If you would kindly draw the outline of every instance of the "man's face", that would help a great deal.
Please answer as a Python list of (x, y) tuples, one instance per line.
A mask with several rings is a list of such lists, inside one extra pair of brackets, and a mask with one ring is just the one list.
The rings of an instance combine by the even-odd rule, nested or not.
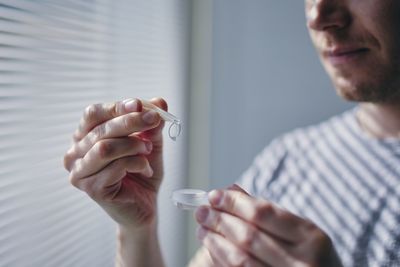
[(355, 101), (382, 102), (399, 101), (400, 89), (400, 0), (305, 0), (305, 7), (307, 19), (307, 26), (311, 37), (322, 63), (333, 82), (339, 94), (346, 99)]

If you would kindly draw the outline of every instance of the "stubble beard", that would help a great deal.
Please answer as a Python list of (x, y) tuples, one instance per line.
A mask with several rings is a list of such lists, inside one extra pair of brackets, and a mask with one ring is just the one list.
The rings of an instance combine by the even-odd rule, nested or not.
[(399, 69), (391, 72), (392, 73), (385, 73), (377, 69), (374, 76), (370, 75), (364, 79), (360, 79), (357, 81), (352, 80), (352, 77), (347, 77), (331, 73), (326, 69), (329, 75), (338, 95), (345, 100), (352, 102), (364, 102), (382, 104), (388, 103), (389, 104), (395, 104), (400, 105), (400, 66)]

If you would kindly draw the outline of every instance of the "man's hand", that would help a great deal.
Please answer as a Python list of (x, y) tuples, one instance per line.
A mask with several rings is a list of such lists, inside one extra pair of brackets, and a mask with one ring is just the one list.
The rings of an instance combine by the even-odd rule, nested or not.
[[(73, 137), (73, 145), (66, 153), (64, 159), (65, 168), (70, 172), (70, 180), (73, 185), (84, 191), (102, 207), (119, 225), (130, 229), (148, 225), (154, 219), (156, 212), (156, 196), (163, 176), (162, 145), (162, 130), (164, 123), (156, 112), (143, 109), (140, 100), (130, 100), (107, 104), (98, 104), (89, 106), (85, 111), (78, 128)], [(152, 103), (166, 110), (168, 105), (161, 99), (154, 99)]]
[(216, 266), (247, 266), (256, 267), (260, 266), (283, 267), (335, 267), (342, 266), (329, 237), (312, 222), (305, 220), (286, 211), (265, 200), (254, 198), (243, 192), (228, 190), (214, 190), (209, 195), (211, 207), (203, 206), (196, 211), (196, 219), (201, 225), (198, 231), (198, 237), (207, 249), (213, 261)]

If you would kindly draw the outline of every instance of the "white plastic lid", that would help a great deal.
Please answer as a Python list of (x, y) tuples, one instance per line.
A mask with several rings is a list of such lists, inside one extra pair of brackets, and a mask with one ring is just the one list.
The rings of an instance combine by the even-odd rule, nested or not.
[(173, 204), (176, 206), (181, 209), (194, 209), (202, 205), (209, 205), (208, 197), (208, 193), (206, 191), (195, 189), (180, 189), (173, 191), (171, 198), (172, 197)]

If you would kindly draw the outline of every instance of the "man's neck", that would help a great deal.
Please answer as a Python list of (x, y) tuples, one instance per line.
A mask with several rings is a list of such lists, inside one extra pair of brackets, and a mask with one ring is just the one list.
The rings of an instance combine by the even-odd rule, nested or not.
[(360, 108), (358, 112), (357, 117), (361, 127), (366, 133), (375, 138), (383, 139), (386, 138), (395, 138), (400, 139), (400, 103), (390, 104), (362, 103), (361, 103)]

